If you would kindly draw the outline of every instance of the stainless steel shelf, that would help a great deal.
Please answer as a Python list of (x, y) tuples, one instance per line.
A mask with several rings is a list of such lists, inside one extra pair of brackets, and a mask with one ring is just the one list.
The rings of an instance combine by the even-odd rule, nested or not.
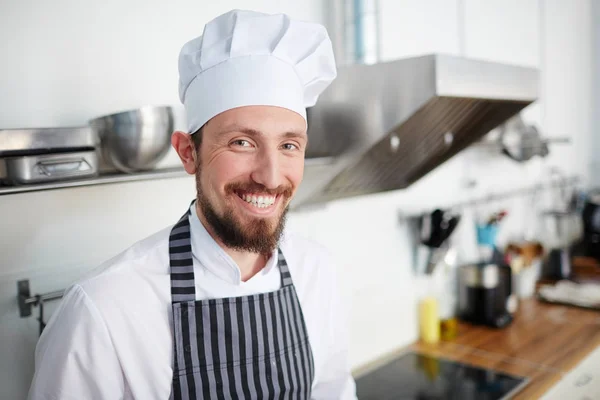
[[(143, 172), (129, 174), (123, 173), (112, 173), (102, 174), (96, 177), (83, 179), (44, 183), (40, 184), (32, 184), (16, 186), (0, 186), (0, 196), (5, 195), (69, 188), (107, 184), (138, 181), (190, 177), (192, 176), (187, 174), (183, 168), (179, 167), (174, 168), (166, 168)], [(305, 159), (305, 165), (328, 165), (334, 162), (334, 157), (321, 157), (317, 158)]]
[(43, 183), (39, 184), (33, 184), (14, 186), (0, 186), (0, 196), (14, 194), (68, 188), (98, 185), (149, 180), (179, 178), (186, 177), (190, 177), (183, 168), (178, 167), (176, 168), (168, 168), (136, 173), (132, 174), (118, 173), (102, 174), (96, 177), (76, 180)]

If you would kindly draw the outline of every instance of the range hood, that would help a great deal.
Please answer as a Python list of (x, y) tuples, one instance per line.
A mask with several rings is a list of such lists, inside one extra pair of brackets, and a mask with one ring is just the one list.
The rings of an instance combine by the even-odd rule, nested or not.
[(358, 64), (341, 67), (335, 80), (321, 96), (316, 106), (307, 110), (309, 144), (307, 149), (304, 180), (297, 193), (292, 206), (296, 207), (342, 198), (406, 188), (432, 170), (513, 116), (537, 99), (539, 72), (535, 69), (446, 55), (433, 54), (369, 65)]

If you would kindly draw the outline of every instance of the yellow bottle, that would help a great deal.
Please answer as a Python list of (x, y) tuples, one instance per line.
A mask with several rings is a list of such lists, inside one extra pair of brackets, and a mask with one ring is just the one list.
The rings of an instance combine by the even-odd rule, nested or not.
[(427, 296), (420, 301), (419, 308), (420, 338), (422, 342), (429, 344), (435, 344), (439, 342), (440, 338), (440, 323), (437, 298), (431, 296)]

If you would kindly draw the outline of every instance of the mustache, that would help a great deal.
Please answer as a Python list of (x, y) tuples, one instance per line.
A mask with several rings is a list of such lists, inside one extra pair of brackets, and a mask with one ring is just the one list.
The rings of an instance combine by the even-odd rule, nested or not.
[(292, 193), (292, 187), (289, 185), (281, 185), (276, 188), (272, 189), (268, 189), (263, 185), (253, 182), (244, 183), (240, 182), (233, 182), (225, 185), (225, 191), (230, 194), (238, 191), (254, 193), (265, 193), (273, 196), (282, 195), (286, 197), (291, 197)]

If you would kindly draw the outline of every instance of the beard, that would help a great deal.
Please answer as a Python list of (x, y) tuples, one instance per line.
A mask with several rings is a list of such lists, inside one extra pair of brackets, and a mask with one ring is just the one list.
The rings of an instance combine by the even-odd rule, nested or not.
[[(212, 231), (225, 246), (232, 249), (257, 253), (268, 256), (277, 248), (285, 226), (286, 216), (290, 206), (286, 206), (278, 216), (271, 218), (254, 218), (245, 222), (235, 215), (235, 205), (224, 203), (223, 213), (218, 213), (212, 202), (203, 193), (200, 176), (201, 172), (200, 166), (196, 165), (197, 201), (201, 211)], [(281, 201), (286, 202), (291, 198), (292, 190), (290, 186), (281, 186), (275, 189), (268, 189), (261, 185), (254, 182), (245, 183), (236, 182), (225, 185), (225, 193), (229, 196), (237, 196), (237, 192), (264, 193), (271, 195), (281, 196)]]

